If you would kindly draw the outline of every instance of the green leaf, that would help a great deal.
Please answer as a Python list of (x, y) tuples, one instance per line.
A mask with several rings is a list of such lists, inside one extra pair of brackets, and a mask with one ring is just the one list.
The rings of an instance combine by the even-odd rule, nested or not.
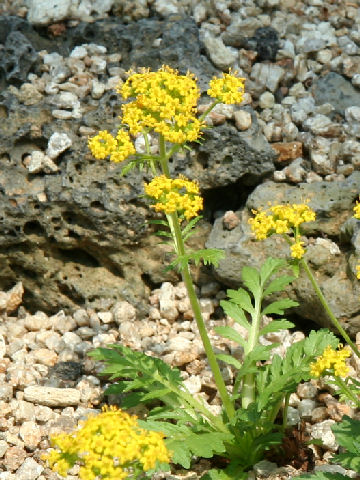
[(262, 315), (275, 314), (280, 314), (280, 315), (284, 314), (284, 310), (290, 308), (294, 307), (299, 305), (298, 302), (292, 300), (288, 298), (286, 298), (273, 302), (266, 307), (262, 310)]
[(255, 298), (257, 298), (260, 294), (261, 287), (260, 284), (260, 276), (258, 272), (255, 268), (247, 266), (244, 266), (242, 270), (242, 280), (245, 285), (252, 293)]
[(260, 280), (262, 285), (263, 285), (269, 280), (272, 275), (282, 267), (286, 266), (286, 261), (282, 259), (277, 259), (269, 257), (264, 263), (261, 267), (260, 272)]
[(237, 289), (239, 290), (227, 290), (227, 294), (230, 300), (234, 303), (238, 305), (244, 310), (251, 314), (255, 313), (254, 312), (254, 308), (252, 304), (251, 298), (249, 294), (245, 289), (241, 288)]
[(201, 216), (197, 216), (190, 220), (182, 230), (182, 236), (184, 243), (194, 232), (194, 230), (193, 230), (195, 226), (203, 217)]
[(242, 367), (242, 363), (232, 356), (227, 354), (217, 354), (216, 357), (217, 359), (234, 366), (235, 368), (239, 369)]
[(229, 326), (219, 326), (214, 328), (215, 332), (222, 336), (239, 344), (240, 345), (244, 348), (245, 348), (247, 343), (246, 341), (236, 330)]
[(262, 336), (272, 332), (276, 332), (282, 330), (289, 329), (295, 327), (295, 325), (291, 322), (285, 319), (282, 319), (278, 320), (274, 320), (270, 321), (267, 325), (262, 328), (259, 333), (259, 336)]
[(251, 326), (246, 317), (244, 312), (242, 308), (231, 301), (224, 300), (220, 300), (220, 304), (226, 314), (230, 317), (237, 323), (247, 330), (248, 331), (250, 331)]
[(177, 256), (173, 263), (182, 271), (192, 260), (197, 266), (201, 261), (205, 264), (203, 265), (211, 264), (217, 267), (221, 259), (225, 257), (225, 253), (224, 250), (216, 249), (202, 249), (200, 250)]
[(273, 293), (283, 291), (285, 287), (293, 281), (294, 281), (295, 277), (291, 276), (288, 276), (284, 275), (272, 280), (263, 293), (263, 297), (265, 297)]

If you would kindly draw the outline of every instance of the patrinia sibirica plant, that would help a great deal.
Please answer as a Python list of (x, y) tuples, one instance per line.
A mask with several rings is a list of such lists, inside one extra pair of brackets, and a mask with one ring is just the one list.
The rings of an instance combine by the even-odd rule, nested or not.
[[(222, 405), (222, 412), (216, 416), (202, 399), (191, 394), (182, 382), (181, 372), (158, 359), (118, 344), (97, 349), (89, 354), (106, 365), (102, 373), (115, 381), (104, 393), (121, 395), (123, 410), (145, 403), (150, 411), (145, 419), (136, 421), (138, 438), (155, 438), (161, 447), (161, 455), (157, 456), (155, 447), (153, 462), (144, 462), (144, 452), (137, 460), (118, 453), (114, 443), (120, 439), (125, 414), (112, 411), (111, 440), (106, 443), (106, 468), (101, 466), (101, 448), (91, 449), (105, 434), (100, 413), (96, 429), (91, 427), (93, 420), (71, 436), (52, 440), (57, 449), (49, 458), (51, 465), (61, 473), (78, 459), (84, 467), (84, 479), (95, 479), (140, 478), (171, 462), (189, 468), (194, 457), (210, 458), (220, 454), (227, 468), (209, 470), (202, 479), (245, 479), (250, 468), (263, 457), (266, 450), (280, 443), (286, 424), (288, 398), (300, 382), (311, 378), (311, 366), (326, 348), (337, 349), (338, 339), (328, 330), (313, 332), (306, 338), (292, 345), (283, 358), (272, 351), (277, 344), (264, 346), (259, 340), (263, 335), (292, 327), (292, 323), (282, 317), (286, 310), (298, 304), (286, 297), (272, 302), (272, 295), (281, 293), (295, 278), (285, 272), (288, 266), (285, 260), (270, 258), (258, 269), (249, 266), (242, 269), (243, 288), (228, 291), (228, 299), (221, 302), (224, 312), (247, 333), (243, 336), (232, 326), (217, 327), (216, 332), (238, 344), (244, 350), (243, 361), (226, 354), (215, 354), (210, 341), (190, 272), (191, 263), (218, 264), (225, 254), (221, 249), (189, 250), (186, 243), (197, 225), (203, 205), (200, 186), (196, 180), (170, 174), (169, 161), (179, 150), (188, 149), (190, 143), (204, 140), (205, 118), (218, 103), (241, 103), (244, 95), (244, 79), (231, 71), (211, 80), (207, 94), (213, 100), (203, 115), (198, 115), (197, 105), (201, 94), (193, 73), (182, 75), (166, 65), (155, 72), (145, 69), (130, 72), (126, 81), (118, 86), (118, 92), (127, 103), (122, 104), (121, 126), (115, 132), (101, 131), (89, 141), (89, 147), (95, 158), (124, 163), (122, 175), (135, 168), (147, 169), (153, 178), (144, 185), (144, 193), (155, 212), (162, 212), (165, 219), (152, 221), (161, 229), (157, 233), (167, 240), (172, 248), (173, 257), (170, 267), (178, 270), (186, 286), (192, 309)], [(273, 207), (271, 220), (265, 213), (258, 212), (252, 222), (257, 238), (265, 238), (271, 233), (280, 233), (287, 236), (293, 257), (301, 263), (304, 250), (299, 231), (299, 223), (313, 220), (315, 214), (307, 205)], [(221, 368), (227, 364), (236, 372), (234, 384), (226, 387)], [(143, 135), (145, 151), (141, 154), (134, 149), (134, 137)], [(86, 427), (85, 437), (95, 436), (95, 441), (79, 442)], [(151, 142), (155, 135), (158, 139), (158, 150), (154, 153)], [(284, 421), (278, 421), (281, 413)]]

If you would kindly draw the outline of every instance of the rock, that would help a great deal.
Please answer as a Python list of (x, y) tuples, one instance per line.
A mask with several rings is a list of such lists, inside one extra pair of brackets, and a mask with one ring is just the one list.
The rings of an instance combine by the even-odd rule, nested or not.
[(31, 154), (29, 162), (24, 162), (29, 172), (30, 173), (34, 174), (42, 172), (49, 174), (51, 173), (55, 173), (59, 170), (57, 166), (48, 155), (44, 154), (44, 152), (38, 150), (34, 150)]
[(20, 427), (19, 433), (20, 437), (23, 441), (26, 449), (33, 450), (37, 447), (41, 440), (42, 434), (41, 430), (38, 426), (35, 421), (25, 421)]
[(252, 118), (251, 113), (245, 110), (238, 110), (234, 112), (234, 115), (235, 125), (238, 130), (242, 131), (246, 130), (251, 127), (252, 122)]
[(24, 389), (24, 399), (35, 404), (39, 405), (43, 405), (51, 407), (64, 407), (74, 405), (78, 405), (80, 401), (80, 393), (78, 390), (71, 388), (59, 388), (40, 386), (29, 386)]
[(292, 160), (303, 156), (302, 143), (300, 142), (287, 142), (289, 143), (283, 142), (285, 143), (272, 143), (271, 146), (274, 150), (278, 152), (278, 158), (276, 159), (276, 163), (285, 164), (289, 163)]
[(230, 211), (225, 212), (223, 219), (223, 224), (225, 229), (226, 228), (227, 230), (231, 230), (237, 226), (240, 222), (240, 220), (234, 212), (230, 210)]
[(25, 460), (18, 470), (17, 469), (16, 476), (17, 480), (35, 480), (39, 479), (41, 474), (44, 470), (44, 467), (35, 461), (32, 457), (29, 457), (25, 459)]
[(11, 90), (16, 95), (20, 102), (27, 106), (33, 105), (39, 103), (43, 98), (43, 96), (33, 84), (29, 83), (23, 83), (18, 91), (15, 87)]
[(157, 12), (164, 17), (174, 14), (178, 14), (179, 12), (179, 4), (180, 3), (175, 0), (156, 0), (154, 6), (154, 7), (156, 11)]
[(232, 67), (237, 59), (237, 53), (233, 50), (225, 45), (220, 37), (214, 37), (213, 35), (206, 31), (202, 39), (204, 45), (209, 57), (215, 66), (225, 71)]
[(277, 30), (269, 26), (257, 28), (253, 37), (247, 39), (244, 46), (249, 49), (257, 51), (257, 61), (275, 61), (277, 53), (280, 47), (279, 36)]
[[(51, 136), (49, 140), (47, 150), (46, 152), (49, 158), (53, 160), (55, 159), (62, 153), (66, 150), (71, 147), (72, 143), (71, 138), (67, 134), (63, 133), (54, 132)], [(66, 93), (64, 92), (63, 96)]]
[(320, 439), (325, 447), (331, 451), (336, 451), (338, 447), (335, 437), (331, 430), (331, 426), (337, 423), (333, 420), (329, 419), (314, 425), (313, 424), (311, 435), (312, 438), (316, 439)]
[(298, 411), (301, 418), (310, 418), (315, 407), (316, 403), (314, 400), (308, 398), (304, 398), (306, 399), (301, 400), (298, 406)]
[[(304, 234), (310, 236), (322, 236), (325, 232), (334, 238), (339, 235), (340, 227), (352, 212), (353, 198), (357, 196), (360, 179), (360, 172), (355, 172), (342, 182), (318, 182), (309, 184), (301, 183), (295, 187), (269, 181), (256, 188), (248, 198), (245, 210), (235, 212), (241, 221), (237, 227), (230, 231), (223, 228), (223, 218), (216, 219), (206, 244), (207, 248), (220, 248), (225, 250), (225, 257), (215, 270), (216, 278), (221, 282), (232, 287), (238, 287), (241, 282), (241, 271), (243, 266), (248, 264), (250, 258), (252, 266), (260, 266), (268, 256), (273, 256), (276, 250), (276, 258), (289, 257), (288, 246), (277, 235), (256, 243), (247, 222), (252, 209), (267, 208), (269, 200), (274, 204), (287, 202), (292, 203), (301, 203), (306, 199), (310, 200), (309, 205), (317, 212), (322, 212), (315, 221), (303, 225)], [(346, 254), (333, 249), (331, 245), (315, 243), (308, 245), (306, 257), (311, 266), (315, 271), (323, 292), (338, 319), (346, 321), (346, 327), (355, 332), (358, 324), (358, 304), (359, 286), (353, 277), (348, 277), (349, 266)], [(304, 273), (296, 282), (293, 289), (288, 291), (289, 296), (301, 304), (295, 310), (298, 314), (323, 326), (329, 326), (329, 321)]]
[(0, 292), (0, 312), (5, 311), (8, 315), (14, 311), (21, 305), (24, 292), (24, 288), (23, 287), (22, 282), (19, 282), (11, 289), (7, 292)]
[(313, 170), (320, 175), (326, 175), (334, 173), (336, 170), (340, 149), (340, 143), (335, 141), (335, 142), (322, 137), (316, 137), (311, 144), (310, 155)]
[(324, 103), (330, 103), (334, 108), (336, 112), (344, 116), (346, 107), (360, 106), (360, 96), (358, 91), (352, 86), (351, 82), (347, 80), (342, 76), (335, 72), (331, 72), (321, 77), (318, 78), (314, 84), (313, 91), (314, 97), (317, 105), (320, 105)]
[(304, 167), (304, 161), (302, 157), (294, 159), (289, 166), (285, 167), (283, 171), (286, 177), (290, 182), (295, 183), (299, 183), (303, 181), (306, 177), (306, 171)]
[(171, 322), (175, 321), (178, 318), (179, 314), (175, 303), (174, 288), (172, 284), (168, 282), (164, 282), (161, 287), (159, 297), (160, 311), (160, 315), (165, 318)]
[(71, 0), (30, 0), (29, 4), (28, 17), (27, 17), (29, 22), (35, 25), (46, 25), (51, 23), (55, 23), (61, 21), (65, 19), (69, 16), (71, 7)]
[(327, 47), (333, 46), (337, 46), (337, 40), (335, 34), (335, 30), (330, 23), (326, 22), (321, 22), (317, 25), (308, 23), (304, 24), (302, 30), (301, 35), (296, 43), (297, 51), (306, 53), (319, 51)]
[(251, 79), (262, 87), (263, 87), (269, 90), (273, 93), (276, 91), (282, 78), (283, 78), (285, 74), (285, 70), (279, 66), (271, 64), (255, 63), (253, 66), (250, 76)]
[(125, 322), (131, 322), (135, 321), (136, 317), (136, 309), (129, 302), (123, 301), (115, 304), (113, 311), (114, 321), (119, 325), (120, 325)]
[(263, 109), (267, 108), (271, 108), (273, 107), (275, 102), (275, 98), (273, 94), (270, 92), (265, 92), (260, 96), (259, 101), (259, 106)]
[(1, 56), (0, 68), (3, 72), (8, 83), (16, 85), (23, 84), (26, 80), (28, 73), (34, 65), (38, 58), (38, 56), (33, 46), (21, 32), (17, 31), (13, 31), (8, 34)]
[(26, 457), (26, 452), (22, 447), (18, 446), (12, 446), (7, 449), (7, 450), (5, 454), (4, 463), (5, 468), (9, 471), (14, 471), (18, 469), (23, 463)]

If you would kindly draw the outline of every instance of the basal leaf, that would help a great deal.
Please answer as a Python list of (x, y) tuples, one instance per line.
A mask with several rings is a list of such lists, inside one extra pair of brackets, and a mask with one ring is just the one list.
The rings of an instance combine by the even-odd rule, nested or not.
[(282, 319), (278, 320), (273, 320), (271, 321), (265, 326), (260, 330), (259, 335), (262, 336), (272, 332), (276, 332), (282, 330), (293, 328), (295, 325), (291, 322), (285, 319)]
[(298, 302), (292, 300), (288, 298), (286, 298), (271, 303), (262, 310), (262, 315), (277, 314), (282, 315), (286, 309), (298, 306)]
[(245, 289), (241, 288), (237, 289), (239, 290), (227, 290), (227, 294), (230, 300), (238, 305), (243, 309), (249, 313), (252, 314), (254, 313), (254, 308), (252, 304), (251, 298), (249, 294)]
[(286, 286), (292, 282), (295, 278), (296, 277), (291, 276), (287, 276), (283, 275), (271, 281), (269, 285), (266, 288), (263, 293), (263, 297), (265, 297), (273, 293), (283, 291), (285, 287)]
[(350, 477), (341, 474), (339, 473), (333, 473), (327, 472), (317, 471), (313, 473), (303, 474), (301, 475), (296, 477), (297, 480), (346, 480)]
[(245, 347), (247, 342), (246, 341), (236, 330), (231, 327), (227, 326), (219, 326), (214, 328), (214, 329), (218, 334), (235, 342), (242, 346), (244, 349)]
[(227, 354), (217, 354), (216, 357), (217, 359), (234, 366), (235, 368), (239, 369), (242, 367), (242, 363), (232, 356)]
[(338, 443), (352, 453), (360, 454), (360, 452), (358, 443), (360, 439), (360, 420), (350, 418), (349, 416), (344, 415), (341, 422), (334, 424), (331, 428), (335, 436)]
[(226, 314), (230, 317), (236, 322), (243, 327), (248, 331), (249, 331), (251, 327), (250, 324), (247, 319), (244, 312), (241, 307), (231, 301), (224, 300), (220, 300), (220, 304)]
[(264, 263), (261, 267), (260, 271), (260, 275), (261, 283), (263, 286), (269, 280), (272, 275), (282, 267), (286, 265), (286, 261), (282, 259), (277, 259), (269, 257)]
[(261, 287), (260, 286), (260, 276), (258, 272), (255, 268), (247, 266), (244, 266), (242, 270), (242, 280), (245, 285), (253, 295), (256, 299), (259, 296)]

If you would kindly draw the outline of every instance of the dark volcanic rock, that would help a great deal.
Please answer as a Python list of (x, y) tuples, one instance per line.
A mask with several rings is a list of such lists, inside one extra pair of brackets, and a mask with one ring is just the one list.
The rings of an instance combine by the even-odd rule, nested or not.
[(329, 102), (334, 108), (335, 112), (344, 116), (346, 108), (353, 106), (360, 106), (360, 91), (353, 86), (350, 81), (337, 73), (333, 72), (330, 72), (316, 81), (313, 88), (314, 97), (317, 105), (321, 105)]
[(13, 84), (19, 85), (25, 82), (27, 75), (36, 61), (38, 56), (35, 50), (25, 36), (21, 32), (13, 31), (7, 37), (1, 59), (0, 66), (3, 71), (4, 71), (7, 82)]

